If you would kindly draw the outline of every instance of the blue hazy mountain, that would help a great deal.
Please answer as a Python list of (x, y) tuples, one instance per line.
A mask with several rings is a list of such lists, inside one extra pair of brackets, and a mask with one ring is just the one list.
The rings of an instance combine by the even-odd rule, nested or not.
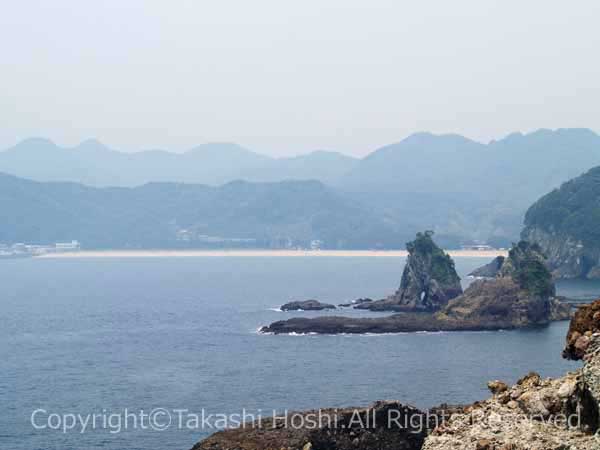
[(151, 182), (179, 182), (218, 185), (237, 179), (245, 179), (255, 181), (278, 181), (288, 179), (315, 179), (333, 183), (353, 166), (355, 159), (338, 153), (319, 151), (292, 158), (273, 158), (256, 153), (233, 143), (213, 143), (200, 145), (180, 154), (159, 150), (135, 152), (121, 152), (110, 149), (96, 140), (88, 140), (73, 148), (60, 147), (46, 139), (35, 138), (26, 140), (0, 154), (0, 171), (39, 181), (64, 181), (77, 182), (92, 186), (136, 186)]
[(77, 239), (87, 248), (263, 247), (309, 246), (313, 240), (321, 240), (323, 248), (401, 247), (407, 237), (368, 206), (337, 192), (317, 181), (287, 181), (275, 183), (254, 183), (243, 181), (234, 181), (218, 187), (178, 183), (152, 183), (137, 187), (95, 188), (76, 183), (54, 182), (36, 182), (0, 173), (0, 209), (3, 213), (3, 219), (0, 223), (0, 243), (24, 242), (31, 243), (47, 243)]
[(505, 245), (518, 238), (524, 215), (528, 207), (542, 195), (574, 177), (600, 164), (600, 136), (587, 129), (560, 129), (555, 131), (541, 130), (528, 134), (514, 133), (501, 140), (481, 144), (457, 135), (435, 135), (428, 133), (415, 134), (398, 143), (381, 148), (360, 161), (341, 181), (339, 186), (346, 191), (354, 193), (364, 201), (369, 201), (378, 210), (383, 211), (396, 222), (401, 221), (419, 224), (445, 234), (459, 236), (464, 240), (480, 240)]
[(580, 174), (600, 163), (600, 136), (587, 129), (560, 129), (555, 131), (541, 130), (528, 134), (514, 133), (503, 139), (485, 144), (478, 143), (458, 135), (435, 135), (428, 133), (417, 133), (395, 144), (389, 145), (373, 152), (359, 162), (343, 179), (341, 183), (346, 190), (378, 192), (405, 192), (450, 193), (482, 192), (501, 189), (515, 198), (512, 194), (516, 190), (528, 197), (534, 194), (534, 199), (571, 178)]
[(469, 192), (473, 186), (473, 172), (478, 162), (486, 158), (486, 146), (457, 135), (434, 135), (430, 133), (416, 133), (397, 143), (380, 148), (364, 158), (342, 179), (341, 184), (346, 190), (361, 192)]
[(45, 139), (29, 139), (0, 154), (0, 171), (37, 181), (69, 181), (97, 187), (113, 186), (130, 187), (155, 182), (185, 183), (218, 186), (237, 180), (274, 183), (289, 180), (317, 180), (327, 185), (332, 192), (363, 205), (401, 234), (409, 237), (417, 231), (432, 228), (443, 241), (455, 244), (466, 241), (478, 240), (504, 246), (518, 238), (526, 209), (541, 196), (571, 179), (600, 164), (600, 137), (588, 129), (560, 129), (555, 131), (542, 129), (529, 134), (515, 133), (503, 139), (484, 144), (456, 135), (414, 134), (399, 142), (380, 148), (360, 160), (333, 152), (319, 151), (291, 158), (272, 158), (231, 143), (204, 144), (181, 154), (158, 150), (133, 153), (115, 151), (94, 140), (86, 141), (74, 148), (62, 148)]
[(458, 135), (436, 135), (429, 133), (416, 133), (399, 142), (378, 149), (359, 160), (336, 152), (318, 151), (290, 158), (274, 158), (257, 153), (233, 143), (213, 143), (200, 145), (181, 154), (158, 150), (131, 152), (114, 151), (96, 140), (88, 140), (73, 148), (60, 147), (46, 139), (28, 139), (0, 153), (0, 171), (39, 181), (72, 181), (94, 186), (134, 186), (157, 181), (194, 183), (218, 185), (238, 179), (253, 181), (280, 181), (288, 179), (316, 179), (347, 191), (389, 193), (473, 193), (493, 191), (511, 196), (514, 189), (518, 188), (527, 205), (552, 188), (600, 164), (600, 137), (588, 129), (561, 129), (556, 131), (541, 130), (528, 134), (514, 133), (500, 140), (482, 144)]

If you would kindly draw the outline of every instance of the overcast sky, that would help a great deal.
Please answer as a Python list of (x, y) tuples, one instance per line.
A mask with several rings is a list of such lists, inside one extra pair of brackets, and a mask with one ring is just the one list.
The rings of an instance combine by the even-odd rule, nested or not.
[(255, 150), (275, 155), (288, 155), (323, 148), (361, 155), (416, 131), (455, 132), (484, 142), (516, 130), (527, 131), (542, 127), (588, 127), (600, 132), (600, 0), (447, 0), (431, 1), (337, 0), (143, 1), (139, 0), (65, 1), (0, 0), (0, 147), (5, 148), (28, 136), (46, 136), (65, 146), (93, 137), (122, 150), (161, 148), (178, 151), (206, 141), (234, 141)]

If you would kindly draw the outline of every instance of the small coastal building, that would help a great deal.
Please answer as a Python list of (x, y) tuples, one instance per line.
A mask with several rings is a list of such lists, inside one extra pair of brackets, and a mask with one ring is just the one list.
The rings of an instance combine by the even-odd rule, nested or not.
[(485, 244), (467, 244), (461, 246), (463, 250), (476, 251), (482, 251), (495, 250), (495, 248), (489, 245)]
[(55, 248), (56, 252), (68, 252), (79, 251), (81, 248), (79, 241), (74, 240), (69, 243), (57, 243), (55, 244)]

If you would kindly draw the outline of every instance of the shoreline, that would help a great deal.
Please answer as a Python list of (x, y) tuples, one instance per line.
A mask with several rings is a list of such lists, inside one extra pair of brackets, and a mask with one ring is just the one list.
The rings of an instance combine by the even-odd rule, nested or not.
[[(406, 257), (409, 253), (405, 250), (286, 250), (85, 250), (77, 252), (51, 253), (37, 256), (33, 258), (55, 259), (76, 258), (159, 258), (210, 257)], [(473, 250), (445, 250), (452, 257), (483, 258), (493, 259), (497, 256), (507, 256), (508, 252), (504, 250), (487, 250), (483, 251)]]

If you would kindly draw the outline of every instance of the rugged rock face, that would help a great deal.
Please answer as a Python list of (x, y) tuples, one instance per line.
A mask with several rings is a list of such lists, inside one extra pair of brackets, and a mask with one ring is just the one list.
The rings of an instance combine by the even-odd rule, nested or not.
[(550, 320), (550, 302), (546, 299), (541, 299), (531, 296), (530, 292), (523, 290), (511, 277), (502, 277), (491, 280), (478, 280), (470, 285), (465, 294), (452, 301), (438, 316), (442, 318), (448, 318), (457, 321), (475, 321), (488, 324), (495, 323), (500, 328), (516, 328), (547, 324)]
[(508, 258), (506, 258), (500, 269), (498, 276), (500, 278), (512, 278), (524, 290), (534, 296), (545, 297), (555, 296), (555, 286), (546, 264), (546, 258), (539, 245), (530, 243), (526, 241), (521, 241), (510, 249)]
[(575, 239), (571, 236), (560, 233), (551, 233), (536, 227), (527, 227), (522, 234), (523, 238), (538, 244), (548, 256), (548, 265), (554, 277), (560, 279), (564, 279), (587, 278), (590, 271), (592, 272), (590, 278), (593, 278), (594, 272), (589, 266), (589, 261), (595, 259), (593, 255), (588, 255), (589, 251), (585, 248), (583, 243)]
[(522, 233), (522, 238), (539, 244), (549, 258), (549, 264), (554, 276), (558, 278), (579, 278), (600, 279), (600, 213), (600, 167), (597, 167), (566, 183), (538, 200), (527, 212), (525, 218), (525, 228)]
[(578, 309), (570, 323), (566, 341), (566, 346), (563, 352), (563, 357), (574, 360), (578, 360), (583, 359), (586, 354), (592, 341), (592, 336), (600, 332), (600, 300), (589, 305), (583, 306)]
[(503, 259), (502, 265), (497, 271), (496, 277), (492, 279), (478, 280), (472, 283), (463, 295), (450, 302), (447, 307), (438, 314), (439, 318), (447, 317), (458, 321), (468, 320), (491, 324), (509, 323), (509, 328), (516, 328), (546, 324), (552, 320), (566, 320), (570, 318), (570, 307), (555, 299), (555, 287), (550, 273), (546, 267), (545, 258), (538, 245), (522, 241), (512, 247), (507, 258)]
[[(384, 333), (426, 331), (496, 330), (545, 325), (552, 320), (568, 320), (570, 316), (570, 305), (560, 303), (554, 296), (555, 290), (551, 275), (545, 265), (544, 258), (538, 246), (523, 241), (512, 247), (495, 279), (475, 280), (463, 294), (449, 301), (443, 309), (434, 313), (403, 313), (387, 317), (369, 318), (356, 318), (331, 316), (314, 318), (295, 318), (277, 322), (262, 328), (263, 332), (279, 334), (286, 333), (321, 333), (326, 334), (349, 333)], [(368, 307), (377, 302), (364, 305)]]
[(295, 301), (284, 304), (279, 308), (283, 311), (315, 311), (329, 309), (336, 309), (336, 306), (331, 304), (323, 303), (313, 299), (309, 300), (303, 301)]
[(434, 430), (426, 440), (423, 449), (428, 450), (567, 450), (598, 449), (598, 442), (585, 428), (584, 417), (577, 414), (577, 408), (583, 405), (585, 394), (580, 373), (571, 374), (555, 380), (549, 379), (542, 380), (538, 374), (531, 373), (519, 381), (516, 385), (496, 394), (490, 399), (471, 406), (465, 413), (453, 415), (450, 420)]
[(192, 450), (376, 450), (421, 450), (427, 431), (426, 414), (413, 407), (403, 405), (397, 402), (378, 402), (367, 408), (328, 409), (289, 414), (275, 420), (267, 418), (240, 428), (218, 432), (194, 446)]
[(573, 359), (584, 359), (584, 368), (560, 378), (542, 380), (539, 375), (532, 373), (523, 378), (514, 386), (509, 388), (503, 383), (496, 381), (488, 384), (494, 395), (491, 399), (477, 403), (464, 412), (453, 415), (447, 422), (433, 431), (423, 446), (424, 450), (470, 449), (503, 450), (597, 450), (600, 446), (600, 437), (594, 436), (600, 425), (599, 405), (600, 395), (600, 300), (577, 311), (571, 323), (563, 356)]
[(415, 240), (406, 244), (409, 255), (402, 275), (400, 287), (395, 294), (383, 300), (357, 306), (357, 309), (366, 309), (380, 311), (425, 311), (432, 312), (440, 310), (452, 299), (463, 293), (460, 280), (455, 268), (454, 263), (450, 256), (435, 244), (432, 238), (433, 232), (427, 231), (423, 233), (418, 233)]
[(489, 263), (475, 270), (467, 275), (470, 276), (480, 278), (493, 278), (497, 276), (504, 262), (505, 258), (504, 256), (498, 256)]

